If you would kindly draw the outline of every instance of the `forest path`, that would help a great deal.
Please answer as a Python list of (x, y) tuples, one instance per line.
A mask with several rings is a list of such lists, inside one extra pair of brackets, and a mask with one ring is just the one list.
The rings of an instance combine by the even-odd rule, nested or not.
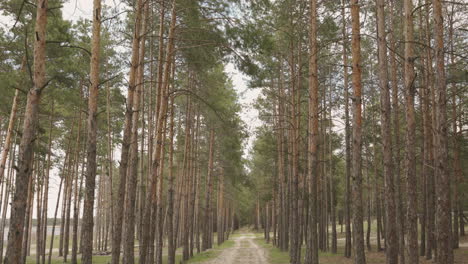
[(259, 245), (254, 242), (255, 235), (246, 233), (231, 239), (235, 242), (235, 245), (222, 251), (222, 253), (214, 259), (209, 261), (203, 262), (201, 263), (208, 264), (240, 264), (238, 263), (246, 264), (268, 264), (266, 253)]

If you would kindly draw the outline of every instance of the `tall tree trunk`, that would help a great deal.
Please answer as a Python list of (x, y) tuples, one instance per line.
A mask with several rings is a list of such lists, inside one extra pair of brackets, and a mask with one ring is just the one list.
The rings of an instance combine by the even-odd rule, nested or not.
[(131, 65), (129, 75), (129, 83), (126, 102), (125, 120), (122, 144), (119, 172), (119, 176), (120, 178), (117, 193), (116, 207), (114, 209), (114, 229), (112, 233), (112, 255), (111, 264), (118, 264), (120, 260), (120, 254), (122, 239), (122, 235), (124, 212), (126, 197), (127, 176), (129, 164), (129, 158), (131, 141), (133, 117), (133, 107), (136, 85), (137, 72), (139, 64), (140, 38), (140, 32), (142, 12), (142, 0), (138, 0), (136, 5), (134, 30), (133, 31), (132, 50)]
[(86, 144), (87, 148), (85, 193), (83, 217), (83, 226), (82, 230), (83, 236), (82, 245), (82, 264), (92, 264), (93, 238), (93, 229), (94, 221), (93, 216), (95, 189), (96, 171), (97, 167), (96, 162), (97, 138), (97, 106), (99, 82), (100, 39), (101, 17), (101, 0), (93, 0), (93, 21), (91, 54), (90, 75), (91, 84), (89, 89), (88, 106), (87, 142)]
[(11, 109), (9, 121), (7, 130), (5, 140), (3, 144), (3, 148), (0, 163), (0, 181), (3, 181), (4, 172), (7, 159), (11, 144), (11, 138), (13, 134), (13, 130), (15, 122), (18, 105), (19, 95), (19, 90), (17, 89), (16, 88)]
[(361, 57), (360, 34), (360, 16), (359, 12), (360, 8), (358, 0), (351, 0), (351, 7), (352, 31), (352, 67), (353, 101), (353, 142), (352, 149), (353, 153), (352, 158), (352, 183), (353, 217), (353, 239), (355, 264), (365, 264), (366, 262), (364, 247), (363, 220), (362, 184), (362, 173), (361, 168), (362, 162), (361, 158), (362, 148), (362, 127), (361, 104), (361, 90), (362, 86), (361, 75)]
[(210, 128), (209, 153), (209, 159), (207, 177), (206, 181), (207, 183), (207, 190), (205, 198), (205, 203), (204, 222), (205, 224), (203, 229), (202, 252), (209, 248), (210, 244), (210, 239), (209, 235), (210, 235), (209, 225), (211, 213), (211, 195), (212, 179), (212, 175), (214, 159), (214, 149), (215, 133), (214, 128)]
[(407, 217), (408, 255), (410, 263), (418, 263), (419, 252), (418, 251), (417, 202), (417, 189), (416, 160), (415, 129), (416, 125), (415, 116), (414, 98), (415, 90), (415, 80), (416, 76), (414, 70), (414, 58), (413, 43), (414, 39), (413, 32), (413, 7), (412, 0), (404, 0), (405, 24), (404, 28), (405, 36), (405, 72), (404, 76), (405, 82), (406, 112), (406, 119), (407, 125), (406, 132), (406, 157), (405, 161), (408, 198), (407, 205)]
[(12, 203), (11, 209), (10, 224), (7, 248), (4, 263), (9, 264), (16, 264), (23, 263), (21, 257), (25, 219), (27, 197), (23, 194), (27, 193), (29, 180), (32, 172), (33, 144), (35, 140), (38, 120), (39, 105), (41, 97), (41, 93), (47, 84), (45, 77), (46, 34), (48, 0), (38, 0), (36, 10), (36, 22), (35, 27), (34, 50), (33, 88), (28, 91), (21, 141), (20, 142), (18, 161), (17, 165), (18, 169), (15, 184), (15, 192)]
[(453, 263), (453, 254), (451, 234), (451, 223), (450, 186), (450, 177), (447, 166), (448, 160), (448, 145), (447, 132), (448, 128), (446, 102), (447, 104), (446, 93), (446, 84), (444, 54), (444, 30), (442, 4), (442, 0), (433, 0), (433, 8), (434, 28), (436, 72), (435, 71), (436, 109), (436, 121), (435, 125), (436, 139), (436, 178), (436, 191), (437, 199), (436, 222), (437, 254), (436, 263), (441, 264), (448, 264)]
[(386, 234), (386, 264), (398, 264), (398, 243), (396, 219), (395, 191), (394, 187), (393, 168), (393, 154), (391, 128), (391, 113), (390, 90), (387, 71), (388, 70), (387, 55), (386, 26), (385, 28), (385, 0), (377, 0), (377, 23), (378, 45), (379, 76), (381, 96), (381, 129), (383, 146), (382, 151), (384, 167), (385, 191), (386, 212), (387, 224), (385, 228)]
[(336, 255), (337, 251), (337, 241), (336, 218), (336, 208), (335, 204), (336, 190), (333, 174), (334, 174), (332, 142), (333, 127), (332, 104), (332, 86), (330, 86), (329, 93), (329, 105), (330, 103), (329, 111), (329, 143), (328, 141), (329, 147), (329, 160), (330, 188), (331, 220), (332, 227), (331, 248), (331, 252)]
[[(459, 228), (460, 224), (459, 217), (460, 212), (462, 209), (462, 200), (459, 193), (459, 185), (463, 178), (463, 173), (460, 162), (460, 156), (459, 135), (457, 129), (457, 88), (456, 84), (452, 84), (452, 126), (453, 156), (453, 203), (452, 203), (454, 212), (453, 213), (453, 248), (455, 249), (459, 248)], [(450, 64), (455, 66), (454, 41), (453, 37), (454, 33), (454, 29), (453, 27), (454, 23), (453, 19), (454, 15), (454, 5), (452, 5), (450, 20), (449, 32), (450, 46)]]
[[(80, 143), (81, 136), (82, 114), (81, 104), (80, 104), (78, 124), (77, 138), (76, 142), (75, 167), (73, 170), (75, 174), (75, 189), (74, 214), (73, 218), (74, 220), (72, 240), (73, 240), (72, 244), (72, 255), (71, 260), (72, 264), (77, 264), (77, 255), (78, 243), (77, 239), (78, 233), (77, 235), (78, 219), (79, 218), (78, 211), (78, 204), (77, 204), (79, 192), (78, 180), (79, 176), (78, 166), (80, 159), (81, 148)], [(67, 262), (68, 245), (68, 241), (65, 241), (66, 246), (65, 247), (66, 249), (64, 253), (64, 262)], [(73, 186), (73, 177), (70, 177), (70, 185)], [(82, 87), (80, 87), (80, 91), (81, 99), (83, 99), (82, 96)], [(71, 198), (68, 207), (68, 211), (70, 210), (71, 206)], [(66, 240), (69, 240), (69, 235), (65, 236)], [(71, 196), (72, 188), (70, 188), (70, 198)], [(76, 224), (76, 230), (74, 229)]]
[[(125, 204), (125, 208), (123, 234), (124, 243), (123, 248), (123, 263), (134, 264), (134, 258), (135, 225), (136, 203), (136, 191), (138, 175), (138, 133), (140, 113), (142, 110), (140, 104), (142, 91), (144, 87), (144, 70), (145, 48), (145, 38), (143, 34), (139, 33), (136, 39), (140, 42), (138, 53), (139, 51), (136, 72), (136, 78), (132, 78), (133, 82), (129, 84), (135, 92), (133, 97), (132, 112), (132, 124), (130, 144), (129, 163), (127, 173), (128, 174)], [(146, 28), (146, 24), (147, 16), (139, 18), (135, 23), (141, 23), (141, 28), (138, 32), (145, 32)], [(140, 0), (137, 3), (137, 12), (143, 13), (146, 8), (147, 11), (147, 4), (145, 4)], [(137, 16), (141, 16), (141, 14), (137, 14)], [(144, 13), (147, 15), (148, 11)]]
[(392, 95), (393, 123), (394, 139), (394, 143), (395, 148), (393, 149), (394, 157), (394, 170), (396, 190), (395, 196), (396, 196), (395, 202), (396, 206), (396, 220), (398, 228), (399, 248), (400, 264), (405, 264), (405, 258), (404, 235), (405, 234), (404, 225), (405, 221), (404, 216), (403, 200), (402, 195), (400, 175), (400, 134), (399, 117), (398, 84), (397, 76), (396, 45), (396, 20), (394, 14), (396, 1), (392, 0), (389, 7), (390, 11), (390, 22), (392, 30), (390, 30), (389, 38), (390, 46), (390, 76)]
[(47, 233), (48, 225), (48, 205), (49, 183), (50, 179), (49, 179), (51, 167), (52, 145), (52, 139), (54, 115), (54, 109), (55, 101), (53, 100), (52, 102), (49, 125), (49, 132), (48, 145), (47, 158), (45, 170), (45, 183), (43, 203), (43, 225), (41, 237), (42, 242), (41, 253), (42, 254), (41, 263), (45, 264), (46, 245), (47, 237), (48, 231)]
[(176, 0), (173, 0), (171, 14), (171, 19), (167, 44), (164, 74), (162, 80), (160, 93), (162, 92), (161, 104), (159, 108), (156, 127), (156, 146), (153, 152), (153, 158), (151, 168), (152, 169), (150, 183), (150, 188), (147, 194), (147, 202), (144, 214), (143, 233), (143, 240), (140, 249), (141, 249), (140, 256), (140, 264), (146, 264), (146, 253), (149, 247), (150, 239), (149, 233), (150, 229), (151, 212), (153, 205), (149, 201), (157, 201), (157, 186), (158, 178), (161, 177), (160, 172), (160, 166), (162, 161), (161, 156), (163, 144), (163, 135), (164, 133), (163, 128), (167, 118), (167, 112), (169, 96), (168, 89), (172, 67), (172, 64), (174, 60), (175, 45), (174, 40), (177, 17), (176, 8)]
[(341, 14), (342, 18), (342, 35), (343, 39), (342, 43), (343, 55), (343, 62), (344, 66), (343, 69), (344, 91), (345, 96), (344, 100), (345, 108), (345, 150), (346, 172), (345, 202), (345, 220), (346, 224), (345, 231), (345, 249), (344, 256), (350, 259), (352, 250), (351, 247), (351, 205), (351, 163), (351, 147), (350, 143), (351, 133), (349, 111), (349, 99), (348, 76), (348, 56), (347, 52), (348, 44), (348, 37), (347, 33), (346, 26), (345, 0), (342, 0), (342, 10)]
[(317, 229), (317, 193), (316, 188), (318, 181), (318, 136), (319, 131), (318, 124), (319, 113), (318, 109), (319, 105), (318, 90), (319, 92), (318, 81), (318, 71), (317, 60), (318, 56), (317, 33), (318, 28), (317, 21), (317, 0), (310, 0), (310, 6), (311, 10), (310, 14), (309, 35), (309, 46), (310, 50), (309, 69), (309, 76), (308, 125), (308, 155), (307, 159), (308, 163), (308, 181), (309, 203), (309, 212), (307, 245), (306, 246), (305, 264), (318, 264), (318, 252)]
[(176, 235), (174, 232), (174, 171), (173, 165), (174, 143), (174, 97), (171, 97), (170, 120), (170, 132), (169, 138), (170, 142), (169, 149), (169, 173), (168, 198), (167, 196), (168, 202), (168, 218), (167, 222), (168, 248), (168, 264), (175, 264), (175, 252), (176, 248), (174, 236)]

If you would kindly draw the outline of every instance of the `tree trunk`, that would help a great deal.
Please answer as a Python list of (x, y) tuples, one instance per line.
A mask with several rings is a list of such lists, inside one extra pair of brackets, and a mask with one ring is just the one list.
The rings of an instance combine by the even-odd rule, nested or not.
[(406, 112), (406, 119), (407, 125), (406, 132), (406, 157), (405, 161), (408, 198), (407, 205), (407, 226), (408, 246), (407, 250), (410, 263), (418, 263), (419, 254), (418, 249), (417, 211), (417, 191), (416, 160), (415, 129), (416, 125), (415, 116), (414, 98), (415, 90), (415, 80), (416, 76), (414, 70), (414, 58), (413, 43), (414, 39), (413, 34), (413, 7), (412, 0), (404, 0), (405, 24), (404, 28), (405, 36), (405, 72), (404, 76), (405, 82)]
[(400, 116), (399, 112), (398, 91), (396, 51), (396, 22), (394, 14), (396, 1), (390, 1), (390, 19), (391, 27), (389, 40), (390, 44), (390, 76), (392, 95), (393, 123), (394, 139), (394, 143), (395, 148), (393, 149), (394, 157), (394, 170), (396, 190), (395, 196), (396, 214), (397, 214), (396, 219), (398, 230), (400, 264), (405, 264), (405, 255), (404, 236), (405, 232), (404, 225), (405, 220), (404, 217), (404, 213), (400, 174), (400, 131), (399, 120)]
[[(463, 178), (463, 173), (462, 168), (460, 162), (460, 150), (459, 135), (457, 129), (457, 121), (458, 117), (457, 112), (457, 88), (454, 83), (452, 86), (452, 130), (453, 134), (452, 138), (453, 144), (453, 201), (453, 231), (453, 248), (455, 249), (459, 248), (459, 232), (460, 226), (459, 215), (462, 208), (462, 200), (459, 193), (459, 185)], [(451, 65), (455, 65), (454, 43), (453, 36), (454, 32), (453, 23), (454, 9), (454, 5), (452, 5), (452, 13), (450, 17), (449, 35), (450, 43), (450, 61)]]
[[(78, 242), (77, 238), (78, 236), (77, 231), (79, 214), (78, 210), (78, 206), (77, 202), (79, 193), (78, 188), (79, 190), (78, 181), (79, 176), (78, 166), (80, 159), (81, 148), (80, 144), (81, 134), (82, 114), (81, 104), (80, 104), (78, 124), (78, 128), (76, 144), (75, 167), (73, 170), (75, 174), (75, 182), (74, 213), (73, 220), (74, 218), (72, 240), (73, 240), (72, 245), (72, 249), (71, 264), (77, 264), (77, 256)], [(64, 254), (64, 262), (68, 261), (67, 260), (68, 246), (68, 241), (65, 241), (66, 246), (66, 250)], [(70, 177), (70, 185), (73, 186), (73, 179), (74, 178)], [(80, 87), (80, 99), (83, 99), (81, 91), (82, 87)], [(65, 236), (66, 240), (69, 240), (69, 235)], [(70, 210), (71, 204), (69, 204), (68, 207), (68, 211)], [(71, 196), (72, 188), (70, 188), (70, 198)], [(69, 202), (71, 203), (71, 197)]]
[(7, 130), (5, 140), (3, 144), (3, 148), (0, 163), (0, 182), (4, 181), (3, 180), (4, 172), (7, 159), (11, 144), (11, 138), (13, 134), (13, 130), (17, 112), (19, 96), (18, 97), (19, 91), (20, 90), (16, 89), (15, 92), (11, 109), (9, 121)]
[(100, 39), (101, 17), (101, 0), (93, 0), (93, 23), (92, 38), (90, 72), (90, 76), (91, 84), (89, 90), (88, 102), (87, 141), (86, 146), (87, 146), (85, 194), (83, 216), (83, 226), (82, 231), (83, 235), (82, 246), (82, 264), (92, 264), (93, 238), (93, 229), (94, 221), (93, 217), (95, 186), (96, 175), (97, 125), (97, 106), (99, 82)]
[(209, 235), (210, 235), (209, 225), (211, 213), (211, 199), (212, 179), (212, 175), (214, 158), (213, 157), (214, 153), (214, 149), (215, 133), (214, 128), (210, 128), (210, 133), (209, 160), (207, 178), (206, 180), (207, 184), (207, 190), (205, 198), (204, 227), (203, 225), (203, 229), (202, 252), (209, 248), (210, 244), (210, 239)]
[(114, 209), (114, 229), (112, 233), (112, 255), (111, 264), (118, 264), (120, 260), (120, 254), (122, 239), (122, 234), (126, 192), (128, 166), (132, 133), (133, 115), (133, 104), (135, 99), (135, 95), (137, 72), (139, 66), (140, 38), (140, 31), (142, 12), (142, 0), (137, 1), (135, 13), (135, 21), (133, 33), (131, 65), (129, 75), (129, 83), (126, 103), (125, 120), (122, 144), (119, 172), (119, 176), (120, 178), (117, 193), (116, 207)]
[(317, 21), (317, 0), (310, 0), (310, 9), (311, 7), (309, 26), (309, 45), (310, 49), (309, 70), (309, 76), (308, 125), (308, 155), (307, 159), (308, 163), (308, 182), (309, 204), (309, 212), (307, 245), (306, 246), (305, 264), (319, 264), (318, 253), (317, 228), (317, 193), (316, 188), (318, 181), (318, 135), (319, 131), (318, 124), (319, 113), (318, 109), (319, 105), (318, 90), (319, 92), (318, 81), (318, 69), (317, 60), (318, 56), (317, 33), (318, 28)]
[(344, 100), (345, 108), (345, 152), (346, 170), (346, 174), (345, 201), (345, 220), (346, 224), (345, 231), (345, 249), (344, 256), (350, 259), (352, 250), (351, 247), (351, 204), (351, 164), (351, 147), (350, 143), (351, 133), (349, 111), (349, 99), (348, 76), (348, 54), (347, 56), (348, 40), (346, 25), (345, 0), (342, 0), (342, 10), (341, 14), (342, 18), (342, 32), (343, 42), (342, 46), (343, 52), (343, 62), (344, 66), (343, 69), (344, 91), (345, 96)]
[(33, 146), (36, 134), (38, 119), (39, 105), (41, 97), (41, 93), (47, 84), (45, 77), (46, 30), (47, 18), (48, 0), (37, 0), (34, 48), (34, 52), (33, 87), (28, 92), (22, 135), (20, 143), (18, 161), (17, 165), (18, 169), (15, 184), (15, 192), (12, 203), (11, 209), (10, 224), (7, 247), (4, 264), (16, 264), (23, 263), (21, 258), (27, 198), (24, 194), (27, 193), (29, 180), (32, 172)]
[(398, 243), (396, 219), (395, 191), (394, 187), (393, 168), (393, 155), (391, 129), (391, 113), (390, 90), (387, 72), (388, 68), (387, 61), (387, 46), (385, 20), (385, 4), (384, 0), (377, 0), (377, 23), (378, 45), (379, 76), (381, 96), (381, 129), (383, 146), (382, 151), (384, 167), (385, 191), (386, 212), (387, 224), (385, 228), (386, 234), (386, 264), (398, 264)]
[(169, 172), (168, 199), (168, 218), (167, 222), (168, 248), (168, 264), (175, 264), (175, 254), (176, 248), (174, 236), (175, 236), (174, 231), (174, 170), (173, 166), (174, 150), (174, 97), (171, 97), (170, 120), (170, 132), (169, 138), (170, 142), (169, 149)]
[(155, 135), (156, 133), (156, 146), (153, 152), (153, 158), (151, 167), (152, 169), (150, 183), (150, 188), (147, 194), (147, 199), (143, 222), (143, 240), (140, 249), (140, 264), (146, 264), (146, 253), (149, 247), (150, 239), (150, 225), (151, 213), (153, 205), (149, 201), (161, 201), (161, 197), (157, 200), (157, 186), (158, 178), (161, 177), (159, 168), (162, 161), (161, 156), (163, 144), (163, 128), (167, 118), (167, 112), (169, 96), (168, 89), (175, 49), (175, 45), (174, 41), (177, 16), (176, 9), (176, 0), (173, 0), (171, 14), (171, 19), (168, 38), (164, 74), (162, 80), (160, 92), (162, 93), (161, 103), (158, 114)]
[(355, 264), (365, 264), (366, 262), (364, 247), (363, 220), (362, 184), (361, 158), (362, 148), (362, 127), (361, 104), (361, 90), (362, 86), (361, 79), (361, 57), (360, 34), (360, 17), (359, 10), (360, 8), (358, 0), (351, 0), (351, 7), (352, 31), (352, 65), (353, 101), (353, 136), (352, 175), (353, 185), (352, 183), (353, 219), (353, 239)]
[(434, 27), (436, 71), (435, 73), (436, 107), (436, 121), (435, 125), (436, 139), (436, 176), (436, 191), (437, 199), (436, 222), (437, 254), (436, 263), (441, 264), (448, 264), (453, 263), (453, 254), (451, 232), (451, 223), (450, 186), (450, 177), (447, 166), (448, 160), (448, 145), (447, 132), (448, 128), (446, 102), (446, 84), (444, 54), (444, 30), (442, 4), (442, 0), (433, 0), (433, 9)]
[[(146, 22), (147, 17), (140, 17), (147, 5), (140, 0), (137, 3), (137, 10), (139, 18), (134, 22), (141, 24), (141, 30), (139, 29), (136, 38), (140, 42), (137, 52), (139, 53), (137, 56), (138, 60), (136, 68), (136, 75), (129, 84), (135, 92), (133, 97), (132, 112), (132, 125), (130, 138), (129, 163), (127, 173), (128, 174), (124, 214), (124, 218), (123, 237), (124, 241), (122, 263), (134, 264), (134, 258), (135, 225), (136, 203), (136, 191), (138, 175), (138, 133), (140, 113), (142, 110), (140, 104), (142, 91), (144, 88), (144, 70), (145, 48), (145, 36), (139, 32), (145, 32), (146, 26)], [(136, 25), (135, 27), (140, 27)]]

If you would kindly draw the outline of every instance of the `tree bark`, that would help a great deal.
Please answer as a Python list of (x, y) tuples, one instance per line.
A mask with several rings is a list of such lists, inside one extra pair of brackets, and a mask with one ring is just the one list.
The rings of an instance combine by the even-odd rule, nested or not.
[(406, 112), (406, 120), (407, 124), (406, 133), (406, 159), (405, 159), (407, 191), (408, 195), (407, 202), (407, 226), (408, 246), (407, 250), (410, 263), (418, 263), (419, 254), (418, 249), (417, 204), (417, 190), (416, 159), (415, 130), (416, 126), (414, 101), (415, 89), (415, 80), (416, 76), (414, 70), (414, 58), (413, 43), (414, 39), (413, 32), (413, 7), (412, 0), (405, 0), (404, 5), (405, 23), (404, 27), (405, 37), (405, 72), (404, 76), (405, 82)]
[(91, 54), (90, 75), (91, 85), (89, 89), (88, 103), (87, 140), (86, 146), (87, 146), (85, 193), (83, 216), (83, 226), (82, 231), (83, 235), (82, 239), (82, 264), (92, 264), (93, 238), (93, 231), (94, 221), (93, 216), (95, 189), (96, 171), (97, 167), (96, 162), (97, 140), (97, 106), (99, 82), (100, 39), (101, 17), (101, 0), (93, 0), (93, 21)]
[[(153, 158), (151, 167), (152, 169), (150, 183), (150, 188), (147, 194), (147, 201), (155, 201), (157, 197), (157, 186), (158, 178), (161, 177), (159, 169), (162, 161), (161, 156), (163, 144), (163, 135), (164, 133), (163, 128), (167, 118), (167, 112), (169, 96), (168, 89), (175, 49), (175, 45), (174, 40), (177, 17), (176, 8), (176, 0), (173, 0), (171, 14), (171, 19), (167, 45), (165, 65), (161, 86), (162, 97), (158, 115), (155, 134), (156, 134), (156, 146), (153, 152)], [(151, 212), (153, 207), (152, 203), (147, 202), (144, 214), (143, 234), (143, 239), (141, 247), (140, 262), (142, 264), (146, 264), (146, 254), (150, 241), (150, 236), (149, 238)]]
[(436, 72), (435, 71), (436, 109), (436, 121), (435, 125), (436, 139), (436, 162), (435, 166), (436, 170), (436, 193), (437, 197), (436, 208), (436, 224), (437, 254), (436, 263), (441, 264), (449, 264), (453, 263), (453, 252), (451, 230), (451, 221), (450, 186), (450, 177), (447, 166), (448, 162), (448, 145), (447, 132), (448, 128), (446, 102), (446, 84), (444, 54), (444, 30), (442, 4), (442, 0), (433, 0), (433, 8), (434, 28)]
[(4, 172), (7, 159), (11, 144), (11, 138), (13, 134), (13, 130), (15, 122), (18, 105), (19, 96), (19, 90), (17, 89), (16, 88), (11, 109), (9, 121), (7, 130), (5, 140), (3, 144), (3, 148), (0, 163), (0, 182), (4, 181), (3, 180)]
[(382, 151), (384, 165), (385, 193), (386, 211), (387, 224), (385, 228), (386, 234), (386, 264), (398, 264), (398, 243), (396, 219), (395, 190), (394, 191), (393, 164), (393, 155), (391, 129), (391, 113), (390, 90), (388, 79), (388, 74), (386, 30), (385, 23), (385, 0), (376, 0), (377, 10), (377, 23), (378, 45), (379, 76), (381, 96), (381, 129), (383, 146)]
[(47, 84), (45, 79), (46, 71), (45, 66), (46, 48), (46, 32), (47, 18), (48, 0), (38, 0), (36, 10), (36, 22), (35, 27), (34, 50), (33, 83), (33, 87), (28, 91), (26, 107), (24, 118), (22, 135), (20, 143), (18, 161), (18, 169), (15, 184), (15, 192), (12, 203), (11, 209), (10, 224), (7, 247), (4, 264), (14, 264), (23, 263), (21, 257), (25, 219), (27, 197), (23, 194), (27, 193), (29, 180), (32, 172), (33, 147), (36, 135), (38, 119), (39, 105), (41, 98), (41, 93)]
[[(129, 164), (127, 172), (127, 187), (126, 192), (123, 234), (124, 243), (123, 248), (123, 254), (122, 263), (134, 264), (134, 258), (135, 225), (136, 203), (136, 191), (138, 175), (138, 133), (140, 113), (142, 110), (140, 104), (142, 91), (144, 88), (144, 70), (145, 48), (145, 36), (140, 32), (145, 32), (146, 26), (146, 21), (147, 17), (142, 17), (143, 10), (147, 9), (147, 4), (144, 4), (141, 0), (137, 2), (137, 10), (139, 19), (134, 22), (141, 24), (141, 28), (138, 32), (137, 39), (140, 43), (137, 52), (139, 53), (136, 71), (136, 78), (132, 78), (133, 82), (129, 84), (135, 92), (133, 97), (132, 112), (132, 125), (130, 138), (130, 143)], [(144, 13), (147, 15), (148, 11)]]
[(405, 223), (402, 192), (401, 188), (400, 169), (400, 128), (399, 121), (400, 115), (399, 111), (398, 90), (396, 51), (396, 22), (394, 14), (396, 0), (391, 0), (389, 7), (390, 21), (392, 29), (389, 34), (390, 50), (390, 76), (392, 95), (393, 126), (394, 136), (394, 143), (395, 148), (393, 149), (394, 159), (395, 193), (396, 214), (397, 214), (396, 220), (398, 229), (400, 264), (405, 264), (405, 242), (404, 237), (405, 233), (404, 224)]
[(362, 184), (362, 173), (361, 168), (362, 162), (361, 158), (362, 148), (362, 132), (361, 99), (361, 90), (362, 86), (361, 75), (361, 57), (360, 34), (360, 16), (359, 12), (360, 8), (358, 0), (351, 0), (351, 7), (352, 31), (352, 38), (351, 42), (352, 48), (352, 68), (353, 100), (353, 140), (352, 149), (353, 153), (352, 158), (352, 190), (353, 210), (352, 214), (353, 218), (353, 230), (354, 258), (356, 264), (365, 264), (366, 262), (364, 247), (363, 220)]
[(342, 18), (342, 35), (343, 39), (342, 43), (343, 55), (343, 65), (344, 63), (343, 72), (344, 87), (345, 121), (345, 153), (346, 169), (346, 173), (345, 202), (345, 248), (344, 256), (350, 259), (352, 250), (351, 247), (351, 205), (351, 164), (351, 147), (350, 143), (351, 133), (350, 121), (349, 112), (349, 99), (348, 76), (348, 56), (347, 52), (348, 44), (348, 39), (346, 27), (345, 6), (345, 0), (342, 0), (342, 10), (341, 14)]
[(210, 128), (210, 137), (209, 158), (207, 178), (206, 180), (207, 184), (207, 190), (205, 198), (205, 205), (204, 220), (205, 226), (204, 224), (203, 229), (202, 252), (209, 248), (210, 244), (210, 239), (209, 235), (210, 235), (209, 225), (211, 213), (211, 199), (212, 175), (214, 158), (213, 157), (214, 153), (214, 149), (215, 133), (214, 128)]
[(309, 212), (307, 245), (306, 246), (305, 264), (318, 264), (318, 251), (317, 228), (317, 193), (316, 188), (318, 181), (318, 135), (319, 131), (318, 124), (319, 113), (318, 108), (319, 104), (318, 91), (318, 70), (317, 59), (318, 55), (317, 34), (318, 27), (317, 22), (317, 0), (310, 0), (310, 1), (309, 40), (310, 55), (309, 64), (309, 80), (308, 119), (308, 155), (307, 159), (308, 163), (308, 181), (309, 203)]

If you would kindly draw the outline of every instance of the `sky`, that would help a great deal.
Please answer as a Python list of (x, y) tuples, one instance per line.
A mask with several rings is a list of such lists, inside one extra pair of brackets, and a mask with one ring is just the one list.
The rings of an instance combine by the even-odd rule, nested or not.
[[(240, 116), (246, 125), (248, 138), (245, 143), (244, 153), (244, 157), (247, 158), (255, 137), (255, 129), (262, 124), (261, 123), (258, 118), (258, 111), (252, 106), (260, 93), (260, 89), (249, 89), (247, 84), (248, 82), (248, 77), (236, 69), (235, 65), (232, 63), (227, 63), (225, 67), (225, 71), (230, 77), (233, 83), (234, 88), (239, 96), (239, 102), (242, 106)], [(63, 17), (66, 20), (76, 21), (81, 18), (87, 18), (91, 19), (92, 15), (92, 10), (93, 0), (72, 0), (65, 2), (62, 9)], [(58, 175), (58, 169), (56, 168), (51, 171), (48, 216), (49, 218), (53, 217), (55, 210), (55, 206), (57, 198), (60, 181)], [(13, 25), (14, 21), (13, 17), (5, 17), (0, 12), (0, 27), (9, 28)], [(121, 3), (120, 1), (112, 0), (103, 0), (103, 4), (113, 7)], [(58, 215), (60, 216), (61, 207), (60, 205)], [(34, 211), (34, 219), (36, 213)]]

